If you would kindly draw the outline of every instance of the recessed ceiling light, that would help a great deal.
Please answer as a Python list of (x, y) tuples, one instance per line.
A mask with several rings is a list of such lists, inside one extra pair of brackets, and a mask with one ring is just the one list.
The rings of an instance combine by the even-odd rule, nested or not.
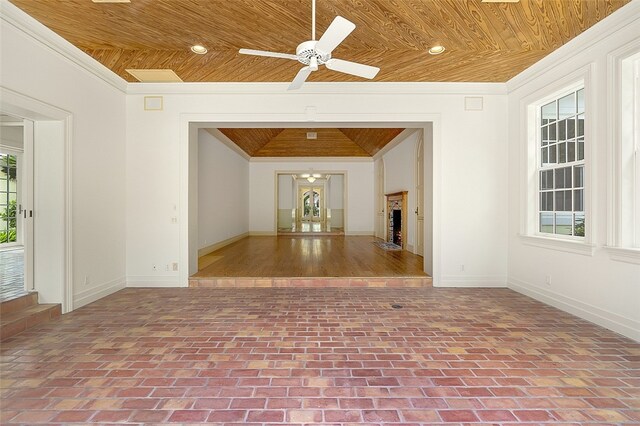
[(435, 45), (428, 49), (428, 53), (432, 55), (437, 55), (442, 53), (446, 50), (444, 46), (440, 45)]
[(191, 47), (191, 51), (197, 54), (206, 54), (208, 50), (203, 46), (201, 45), (195, 45)]

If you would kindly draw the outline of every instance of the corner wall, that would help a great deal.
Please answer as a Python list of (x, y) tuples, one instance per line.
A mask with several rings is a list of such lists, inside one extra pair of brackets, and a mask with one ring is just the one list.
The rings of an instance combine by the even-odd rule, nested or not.
[[(627, 44), (637, 42), (640, 25), (640, 4), (633, 1), (507, 83), (509, 92), (509, 198), (509, 224), (508, 279), (510, 288), (640, 341), (640, 265), (612, 259), (606, 248), (609, 221), (614, 220), (607, 212), (609, 186), (613, 173), (608, 162), (612, 128), (618, 124), (608, 110), (609, 100), (616, 102), (620, 94), (611, 91), (611, 78), (608, 68), (609, 55)], [(585, 195), (591, 206), (590, 227), (593, 250), (578, 254), (563, 247), (541, 247), (520, 236), (525, 211), (526, 188), (524, 183), (526, 170), (523, 160), (527, 147), (527, 124), (523, 116), (528, 102), (563, 88), (557, 86), (564, 80), (571, 80), (572, 74), (581, 75), (583, 70), (588, 71), (587, 99), (593, 101), (586, 106), (592, 132), (587, 135), (587, 142), (592, 145), (591, 158), (587, 158), (587, 168), (591, 169), (591, 190)]]

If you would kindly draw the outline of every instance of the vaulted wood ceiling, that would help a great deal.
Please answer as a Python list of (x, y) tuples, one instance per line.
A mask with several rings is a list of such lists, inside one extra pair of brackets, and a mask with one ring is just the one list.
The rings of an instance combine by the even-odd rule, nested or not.
[[(333, 52), (335, 57), (381, 67), (375, 81), (390, 82), (460, 81), (505, 82), (631, 0), (522, 0), (517, 3), (483, 3), (477, 0), (317, 0), (317, 27), (319, 36), (337, 14), (355, 23), (358, 28)], [(294, 53), (298, 43), (310, 39), (311, 23), (311, 0), (133, 0), (129, 3), (94, 3), (89, 0), (9, 0), (13, 3), (128, 81), (136, 80), (124, 70), (130, 68), (171, 68), (186, 82), (289, 82), (301, 66), (295, 61), (239, 55), (238, 48), (249, 48)], [(323, 69), (310, 75), (309, 81), (359, 81), (363, 79)], [(447, 49), (442, 55), (430, 56), (425, 51), (435, 43), (442, 43)], [(200, 43), (210, 50), (203, 56), (191, 53), (189, 47)]]
[[(372, 157), (405, 129), (393, 128), (340, 128), (320, 128), (314, 129), (292, 128), (281, 129), (265, 128), (252, 128), (248, 129), (232, 128), (220, 129), (220, 131), (251, 157)], [(307, 139), (307, 132), (317, 132), (317, 139)]]

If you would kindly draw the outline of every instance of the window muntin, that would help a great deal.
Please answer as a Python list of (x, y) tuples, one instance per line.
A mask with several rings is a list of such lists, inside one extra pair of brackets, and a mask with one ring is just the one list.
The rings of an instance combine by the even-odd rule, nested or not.
[(540, 107), (538, 181), (538, 229), (539, 233), (581, 237), (585, 237), (584, 188), (584, 87), (545, 104)]

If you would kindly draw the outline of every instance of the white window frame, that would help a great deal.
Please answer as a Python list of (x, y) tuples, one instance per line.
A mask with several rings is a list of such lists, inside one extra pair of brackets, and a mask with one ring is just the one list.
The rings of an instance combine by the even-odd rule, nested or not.
[[(537, 105), (536, 121), (537, 125), (536, 140), (536, 173), (537, 177), (536, 184), (536, 191), (538, 195), (536, 199), (536, 212), (537, 222), (535, 235), (542, 237), (568, 239), (582, 241), (586, 236), (565, 235), (553, 232), (549, 233), (540, 231), (540, 214), (542, 213), (540, 203), (540, 196), (543, 191), (540, 186), (540, 172), (545, 171), (552, 171), (555, 176), (555, 170), (570, 167), (572, 182), (575, 178), (573, 171), (575, 166), (582, 166), (586, 168), (585, 164), (584, 155), (582, 160), (576, 160), (563, 163), (557, 162), (552, 166), (545, 167), (541, 166), (542, 162), (541, 154), (542, 148), (541, 127), (542, 116), (541, 111), (542, 107), (552, 102), (556, 102), (556, 112), (559, 107), (557, 104), (561, 98), (577, 92), (584, 89), (583, 85), (579, 84), (564, 91)], [(585, 188), (585, 183), (583, 178), (582, 187), (578, 188), (573, 186), (564, 189), (572, 192), (572, 201), (574, 201), (573, 196), (574, 189), (582, 189), (584, 194)], [(550, 192), (553, 196), (553, 203), (555, 206), (555, 195), (557, 188), (553, 187)], [(572, 232), (574, 226), (573, 222), (575, 212), (573, 208), (567, 212), (572, 215)], [(552, 211), (544, 211), (553, 213), (554, 219), (553, 221), (555, 229), (555, 214), (562, 211), (554, 210)], [(556, 121), (557, 125), (556, 132), (559, 132), (559, 126), (560, 120), (559, 117)], [(577, 156), (578, 146), (576, 137), (573, 138), (576, 139), (575, 155)], [(585, 149), (586, 150), (587, 139), (583, 134)], [(559, 149), (556, 154), (556, 158), (559, 160), (560, 154)], [(559, 147), (560, 142), (556, 142), (556, 147)], [(583, 208), (582, 214), (585, 214), (585, 222), (586, 220), (586, 215)], [(577, 135), (577, 126), (574, 135)], [(582, 114), (585, 115), (586, 107)]]
[[(594, 168), (592, 161), (594, 149), (593, 137), (594, 133), (594, 122), (592, 118), (606, 111), (596, 111), (599, 106), (594, 102), (593, 79), (595, 65), (591, 64), (557, 80), (553, 84), (545, 86), (523, 98), (520, 103), (520, 126), (523, 130), (520, 141), (523, 148), (521, 154), (522, 176), (520, 237), (524, 244), (589, 256), (593, 256), (595, 249), (594, 223), (596, 222), (595, 212), (592, 208), (594, 190), (592, 184), (592, 175)], [(580, 237), (543, 233), (539, 232), (539, 181), (540, 147), (540, 110), (542, 106), (580, 88), (584, 88), (585, 116), (584, 135), (585, 139), (584, 158), (584, 191), (585, 237)]]
[(608, 57), (608, 73), (609, 77), (608, 94), (608, 104), (611, 142), (608, 155), (610, 172), (608, 185), (607, 232), (607, 250), (612, 260), (636, 264), (640, 264), (640, 116), (640, 54), (640, 40), (637, 39), (611, 53)]

